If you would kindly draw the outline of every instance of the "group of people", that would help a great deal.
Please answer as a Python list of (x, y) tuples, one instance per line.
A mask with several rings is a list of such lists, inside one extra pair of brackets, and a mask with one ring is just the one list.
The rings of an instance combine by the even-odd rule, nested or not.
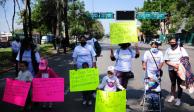
[[(170, 47), (166, 50), (164, 56), (161, 50), (159, 48), (160, 44), (156, 41), (151, 41), (150, 46), (151, 44), (151, 48), (148, 50), (146, 50), (142, 57), (142, 68), (145, 72), (145, 78), (149, 80), (147, 81), (151, 83), (152, 87), (149, 88), (154, 89), (156, 89), (156, 91), (161, 91), (160, 87), (154, 85), (159, 85), (157, 80), (161, 80), (162, 75), (163, 73), (162, 68), (165, 62), (168, 66), (169, 75), (171, 82), (171, 93), (169, 99), (166, 101), (171, 102), (175, 101), (175, 103), (176, 107), (181, 105), (181, 101), (182, 93), (183, 90), (181, 85), (183, 84), (184, 80), (181, 79), (179, 74), (179, 66), (181, 63), (180, 58), (185, 57), (189, 58), (189, 56), (186, 50), (181, 46), (179, 46), (177, 38), (171, 38), (170, 37), (169, 42)], [(109, 66), (108, 69), (107, 74), (108, 75), (103, 78), (101, 83), (97, 89), (102, 89), (106, 91), (114, 91), (127, 89), (128, 80), (134, 77), (134, 73), (132, 71), (132, 59), (134, 58), (138, 58), (140, 55), (138, 45), (134, 45), (136, 46), (132, 48), (130, 43), (123, 43), (118, 45), (121, 47), (119, 48), (114, 51), (111, 48), (110, 53), (110, 59), (115, 62), (115, 66)], [(96, 56), (95, 50), (92, 46), (87, 43), (87, 39), (85, 36), (81, 36), (80, 39), (80, 45), (76, 46), (73, 52), (73, 58), (74, 64), (76, 69), (82, 69), (84, 64), (87, 64), (89, 68), (96, 67), (96, 60), (95, 56)], [(83, 104), (86, 104), (87, 101), (90, 104), (90, 100), (84, 99), (88, 96), (86, 95), (91, 96), (92, 92), (88, 91), (87, 95), (86, 94), (83, 94)], [(176, 96), (176, 84), (178, 88), (178, 93)], [(194, 78), (191, 78), (190, 82), (193, 83), (194, 79)]]
[[(164, 55), (159, 49), (159, 44), (157, 41), (153, 41), (150, 43), (151, 47), (150, 49), (146, 51), (142, 57), (142, 68), (145, 72), (145, 78), (154, 85), (153, 83), (157, 83), (156, 79), (161, 78), (162, 76), (162, 67), (165, 62), (169, 67), (169, 75), (171, 82), (171, 95), (167, 101), (172, 103), (175, 99), (175, 105), (177, 106), (181, 105), (181, 98), (183, 89), (182, 88), (183, 83), (187, 85), (187, 80), (183, 81), (180, 77), (179, 72), (179, 66), (181, 62), (181, 58), (184, 57), (189, 58), (187, 51), (182, 47), (178, 45), (176, 37), (169, 40), (170, 47), (166, 51)], [(96, 89), (101, 89), (105, 91), (115, 91), (127, 89), (128, 81), (130, 78), (134, 78), (134, 74), (132, 71), (132, 58), (140, 58), (140, 53), (137, 43), (133, 48), (130, 43), (121, 43), (119, 48), (114, 51), (110, 48), (110, 60), (115, 61), (115, 66), (109, 66), (107, 71), (107, 75), (103, 77), (101, 84)], [(58, 77), (58, 74), (54, 72), (52, 68), (48, 67), (48, 62), (45, 58), (41, 58), (40, 55), (34, 45), (29, 41), (24, 39), (21, 44), (18, 44), (18, 46), (21, 46), (20, 49), (15, 49), (13, 55), (16, 56), (16, 59), (19, 65), (19, 69), (18, 73), (17, 80), (30, 81), (35, 77), (40, 78), (53, 78)], [(80, 44), (76, 46), (74, 50), (72, 55), (75, 69), (93, 68), (97, 68), (96, 62), (98, 56), (102, 56), (97, 52), (95, 45), (96, 39), (91, 37), (89, 38), (83, 34), (80, 38)], [(94, 91), (83, 91), (83, 104), (92, 105), (92, 98)], [(189, 84), (192, 84), (194, 79), (192, 76), (189, 80)], [(176, 84), (178, 87), (178, 95), (176, 95)], [(52, 103), (49, 103), (49, 108), (52, 108)], [(47, 103), (43, 103), (43, 107), (45, 107)], [(26, 105), (29, 105), (28, 99)], [(158, 87), (150, 87), (153, 89)]]
[[(32, 79), (35, 78), (56, 78), (60, 76), (52, 69), (52, 68), (48, 66), (48, 62), (46, 58), (43, 57), (41, 58), (39, 53), (36, 47), (32, 42), (27, 39), (23, 39), (21, 43), (20, 43), (18, 39), (15, 39), (17, 40), (12, 42), (13, 56), (15, 58), (16, 64), (16, 76), (15, 80), (19, 80), (28, 82), (32, 82)], [(31, 93), (29, 93), (24, 108), (22, 108), (22, 110), (27, 111), (31, 108)], [(45, 108), (48, 106), (48, 108), (52, 108), (52, 103), (50, 102), (48, 103), (42, 103), (42, 107)]]

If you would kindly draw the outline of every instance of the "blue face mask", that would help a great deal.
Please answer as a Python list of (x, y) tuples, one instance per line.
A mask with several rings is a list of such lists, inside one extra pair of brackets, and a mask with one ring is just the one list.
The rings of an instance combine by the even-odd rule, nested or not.
[(150, 87), (154, 86), (155, 84), (155, 82), (149, 82), (148, 85)]
[(157, 53), (159, 51), (158, 48), (152, 48), (150, 49), (152, 53)]

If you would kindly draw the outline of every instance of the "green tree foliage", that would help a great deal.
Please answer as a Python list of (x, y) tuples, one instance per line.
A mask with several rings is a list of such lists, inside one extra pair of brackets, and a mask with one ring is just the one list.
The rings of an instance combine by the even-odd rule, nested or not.
[[(146, 12), (144, 11), (150, 12), (155, 11), (160, 12), (166, 12), (167, 14), (171, 14), (168, 16), (170, 17), (166, 19), (165, 22), (169, 22), (171, 27), (170, 26), (168, 30), (172, 33), (175, 33), (180, 27), (183, 23), (183, 19), (187, 19), (185, 27), (186, 30), (190, 30), (193, 29), (194, 25), (194, 11), (193, 9), (194, 5), (194, 1), (192, 0), (146, 0), (144, 3), (144, 4), (143, 8), (139, 9), (136, 10), (139, 12)], [(145, 33), (152, 34), (156, 33), (156, 32), (159, 28), (159, 21), (161, 20), (141, 20), (142, 24), (142, 26), (141, 30), (145, 32)], [(161, 9), (160, 7), (161, 4)]]
[[(72, 3), (68, 4), (67, 18), (67, 22), (64, 24), (68, 24), (69, 34), (73, 36), (74, 35), (79, 35), (84, 33), (85, 32), (93, 31), (97, 33), (99, 36), (99, 38), (102, 38), (102, 36), (104, 33), (102, 25), (97, 21), (92, 19), (90, 13), (87, 11), (85, 11), (85, 5), (83, 1), (81, 3), (79, 0)], [(65, 18), (64, 17), (64, 12), (63, 14), (64, 8), (58, 9), (56, 5), (57, 5), (55, 0), (47, 0), (47, 2), (46, 3), (41, 0), (37, 0), (36, 4), (34, 5), (32, 14), (33, 26), (34, 29), (45, 34), (49, 32), (54, 33), (56, 33), (57, 32), (53, 30), (56, 29), (57, 19), (58, 13), (61, 12), (60, 19), (60, 32), (62, 32), (63, 28), (63, 27), (61, 24)], [(91, 27), (93, 26), (96, 26), (96, 28)], [(60, 3), (61, 5), (63, 4), (61, 3)], [(62, 7), (64, 6), (59, 6)]]

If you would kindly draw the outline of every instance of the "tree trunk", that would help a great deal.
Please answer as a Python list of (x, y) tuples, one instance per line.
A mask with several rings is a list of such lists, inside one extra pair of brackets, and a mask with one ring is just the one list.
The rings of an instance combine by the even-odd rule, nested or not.
[(27, 21), (27, 0), (25, 0), (25, 8), (23, 12), (23, 16), (22, 14), (23, 18), (23, 27), (24, 35), (27, 40), (28, 36), (28, 32)]
[(32, 41), (32, 28), (31, 15), (31, 11), (30, 0), (27, 0), (28, 14), (28, 32), (30, 41)]
[(12, 33), (13, 35), (15, 31), (14, 26), (15, 15), (16, 9), (16, 2), (17, 1), (13, 0), (14, 6), (14, 10), (12, 20)]
[(64, 0), (65, 2), (63, 3), (65, 3), (64, 7), (65, 5), (64, 10), (64, 17), (66, 18), (64, 18), (65, 32), (65, 37), (68, 45), (66, 46), (69, 46), (69, 37), (68, 28), (69, 30), (68, 25), (67, 14), (68, 4), (68, 0)]

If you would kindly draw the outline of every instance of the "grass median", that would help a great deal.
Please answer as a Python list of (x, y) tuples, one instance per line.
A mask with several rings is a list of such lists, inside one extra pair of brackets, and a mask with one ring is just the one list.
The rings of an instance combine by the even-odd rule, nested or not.
[[(14, 63), (12, 57), (12, 53), (11, 48), (0, 48), (0, 71), (4, 69), (12, 67)], [(52, 44), (43, 44), (39, 46), (39, 52), (42, 58), (43, 55), (44, 56), (48, 57), (53, 54), (53, 48)]]

